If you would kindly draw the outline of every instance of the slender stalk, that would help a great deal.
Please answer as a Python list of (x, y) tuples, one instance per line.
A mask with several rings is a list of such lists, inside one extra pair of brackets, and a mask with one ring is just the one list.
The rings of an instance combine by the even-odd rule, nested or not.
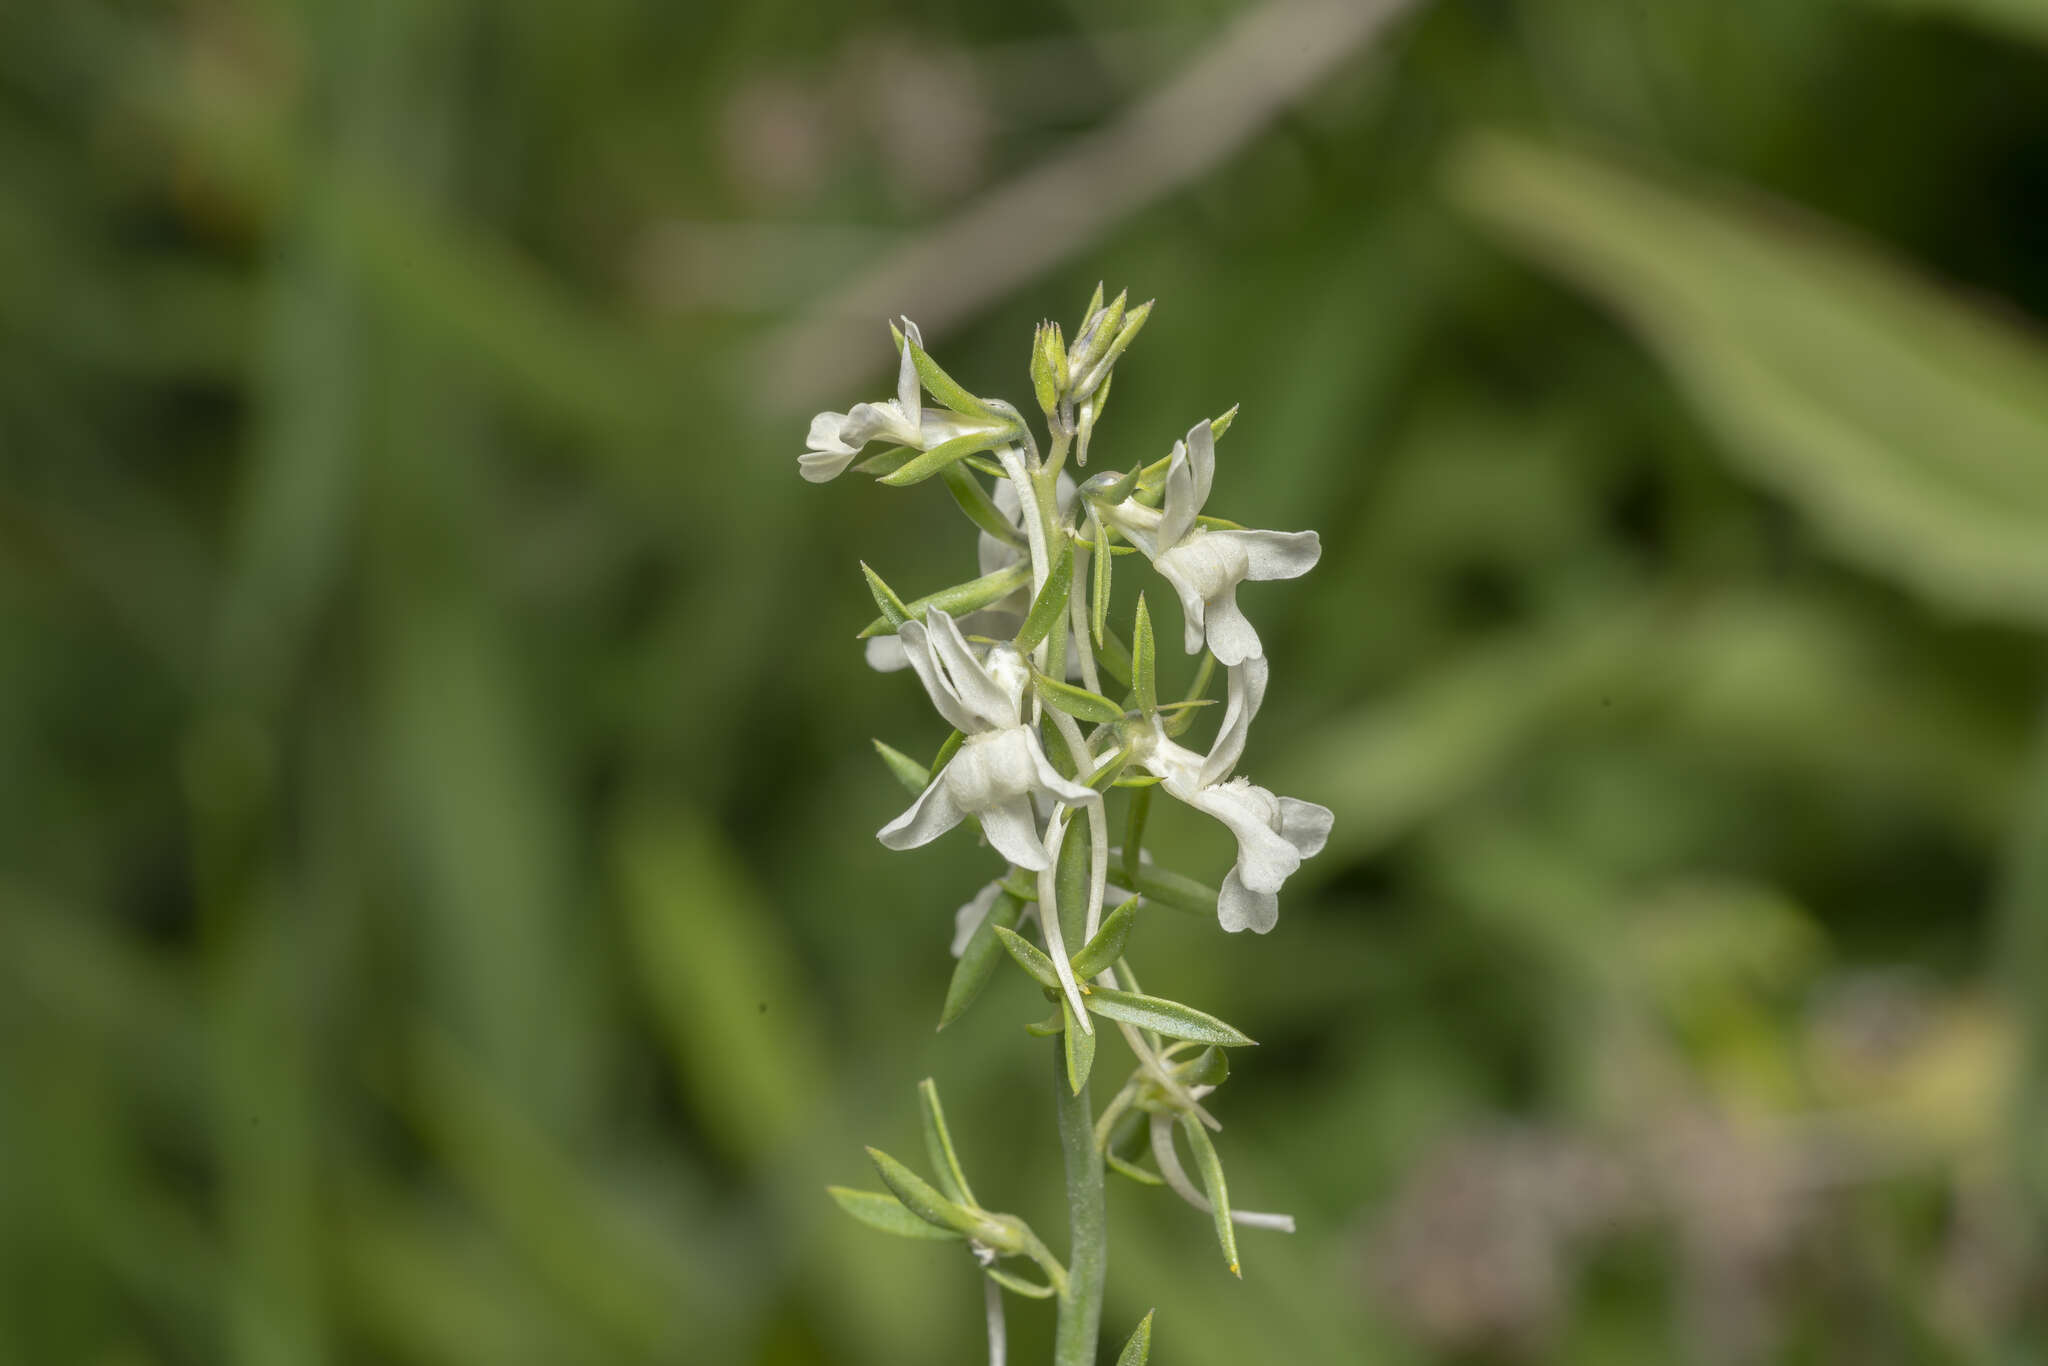
[(1077, 1097), (1068, 1088), (1062, 1043), (1055, 1038), (1052, 1049), (1053, 1079), (1059, 1133), (1064, 1157), (1071, 1240), (1067, 1292), (1059, 1300), (1055, 1345), (1055, 1366), (1096, 1366), (1107, 1252), (1103, 1161), (1093, 1141), (1093, 1120), (1087, 1086)]

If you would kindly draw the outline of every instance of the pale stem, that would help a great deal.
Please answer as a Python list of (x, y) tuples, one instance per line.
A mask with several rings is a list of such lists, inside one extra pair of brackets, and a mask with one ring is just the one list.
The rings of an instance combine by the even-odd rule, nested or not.
[(983, 1276), (985, 1293), (990, 1366), (1006, 1366), (1006, 1335), (1005, 1312), (1001, 1289), (993, 1280)]

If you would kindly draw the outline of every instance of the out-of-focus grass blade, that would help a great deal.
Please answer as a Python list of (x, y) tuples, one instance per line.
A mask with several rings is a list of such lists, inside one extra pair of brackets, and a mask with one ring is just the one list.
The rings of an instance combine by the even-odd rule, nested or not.
[(1913, 14), (1945, 14), (1968, 20), (2040, 43), (2048, 43), (2048, 0), (1873, 0), (1886, 7)]
[(644, 797), (620, 818), (611, 853), (632, 957), (651, 1011), (701, 1125), (732, 1157), (748, 1163), (766, 1162), (807, 1127), (809, 1110), (829, 1089), (801, 970), (791, 958), (775, 918), (737, 857), (695, 812), (677, 802)]
[(1844, 554), (1943, 603), (2034, 625), (2048, 624), (2048, 349), (2001, 321), (1972, 309), (1834, 230), (1731, 198), (1682, 191), (1591, 158), (1501, 137), (1486, 137), (1468, 146), (1455, 163), (1454, 188), (1462, 201), (1531, 255), (1607, 300), (1657, 350), (1738, 462), (1799, 506)]

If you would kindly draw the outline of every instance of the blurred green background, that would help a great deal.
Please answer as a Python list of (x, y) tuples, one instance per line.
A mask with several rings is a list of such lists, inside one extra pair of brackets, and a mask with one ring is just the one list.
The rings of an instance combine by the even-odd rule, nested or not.
[[(906, 677), (868, 673), (851, 634), (870, 613), (857, 557), (914, 593), (958, 579), (972, 540), (941, 492), (796, 478), (807, 416), (886, 392), (889, 313), (908, 312), (965, 384), (1022, 401), (1031, 324), (1075, 317), (1097, 278), (1160, 301), (1097, 436), (1098, 465), (1155, 459), (1191, 421), (1239, 401), (1216, 509), (1251, 525), (1320, 528), (1327, 553), (1308, 580), (1247, 591), (1277, 669), (1249, 772), (1337, 811), (1336, 837), (1289, 887), (1276, 933), (1239, 939), (1159, 910), (1141, 928), (1148, 985), (1215, 1010), (1263, 1040), (1215, 1102), (1237, 1199), (1298, 1214), (1298, 1235), (1245, 1234), (1245, 1281), (1226, 1276), (1201, 1216), (1161, 1193), (1113, 1183), (1109, 1332), (1157, 1304), (1162, 1364), (2042, 1361), (2048, 1202), (2048, 349), (2026, 318), (2048, 316), (2048, 5), (2039, 0), (1448, 0), (1352, 4), (331, 0), (70, 0), (0, 9), (0, 1361), (30, 1366), (960, 1363), (982, 1356), (977, 1276), (953, 1249), (881, 1239), (834, 1210), (825, 1183), (872, 1184), (859, 1144), (916, 1151), (915, 1080), (937, 1076), (977, 1186), (1065, 1242), (1035, 995), (1014, 973), (938, 1036), (952, 911), (988, 868), (968, 836), (891, 856), (871, 836), (903, 803), (868, 737), (927, 754), (943, 733)], [(1165, 824), (1162, 855), (1214, 879), (1229, 850), (1190, 817)], [(1013, 1309), (1013, 1360), (1044, 1359), (1051, 1314)]]

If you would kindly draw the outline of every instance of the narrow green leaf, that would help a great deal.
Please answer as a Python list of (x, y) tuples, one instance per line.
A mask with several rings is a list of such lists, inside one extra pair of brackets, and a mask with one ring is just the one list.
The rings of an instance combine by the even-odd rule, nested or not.
[(1104, 282), (1099, 281), (1083, 311), (1082, 317), (1085, 325), (1087, 320), (1091, 318), (1102, 308), (1105, 293)]
[(1095, 1056), (1096, 1037), (1092, 1032), (1082, 1030), (1069, 1002), (1063, 996), (1060, 1004), (1064, 1039), (1064, 1051), (1068, 1082), (1073, 1093), (1078, 1096), (1086, 1086)]
[(887, 1186), (910, 1212), (935, 1227), (952, 1230), (963, 1234), (976, 1235), (982, 1232), (986, 1220), (976, 1213), (949, 1199), (902, 1164), (877, 1148), (869, 1147), (866, 1151)]
[(1210, 422), (1213, 437), (1217, 439), (1222, 438), (1232, 425), (1239, 410), (1239, 405), (1234, 404), (1231, 408)]
[(1152, 800), (1152, 793), (1148, 787), (1142, 787), (1132, 793), (1127, 816), (1127, 824), (1121, 855), (1124, 882), (1133, 890), (1144, 892), (1138, 881), (1146, 870), (1142, 860), (1143, 841)]
[(1150, 1352), (1154, 1311), (1149, 1309), (1140, 1324), (1126, 1344), (1119, 1356), (1116, 1366), (1147, 1366)]
[(930, 782), (931, 774), (922, 764), (878, 739), (872, 741), (878, 754), (901, 784), (913, 795), (921, 795)]
[(995, 933), (996, 927), (1013, 928), (1021, 913), (1023, 903), (1006, 890), (999, 896), (988, 914), (966, 944), (949, 983), (938, 1028), (943, 1029), (964, 1014), (982, 992), (1002, 955), (1002, 946)]
[(1131, 681), (1132, 661), (1128, 650), (1114, 631), (1105, 627), (1098, 644), (1097, 661), (1099, 667), (1118, 682), (1128, 687)]
[(899, 597), (864, 560), (860, 566), (875, 601), (891, 627), (898, 627), (910, 618), (909, 610)]
[(1024, 1025), (1026, 1033), (1038, 1038), (1049, 1038), (1062, 1033), (1064, 1029), (1064, 1016), (1061, 1010), (1056, 1010), (1043, 1020)]
[(1063, 335), (1057, 323), (1043, 321), (1035, 331), (1030, 370), (1035, 396), (1042, 410), (1050, 417), (1057, 409), (1067, 377), (1067, 366)]
[(1093, 518), (1096, 534), (1091, 607), (1091, 635), (1098, 648), (1102, 645), (1107, 624), (1107, 614), (1111, 596), (1113, 556), (1110, 552), (1109, 533), (1105, 524), (1097, 517)]
[(938, 403), (954, 412), (971, 418), (995, 420), (998, 416), (988, 404), (968, 391), (943, 370), (920, 345), (906, 340), (906, 344), (910, 346), (913, 362), (924, 388)]
[(1156, 646), (1153, 628), (1145, 596), (1141, 593), (1137, 604), (1133, 640), (1133, 664), (1131, 684), (1136, 696), (1138, 710), (1148, 716), (1157, 708), (1156, 679)]
[[(956, 616), (985, 607), (1007, 596), (1030, 580), (1029, 563), (1018, 563), (967, 582), (950, 586), (902, 605), (908, 618), (923, 621), (931, 608), (936, 607)], [(855, 637), (861, 639), (894, 633), (896, 625), (885, 616), (873, 620)]]
[(878, 482), (893, 487), (902, 487), (918, 483), (941, 472), (949, 466), (968, 457), (994, 448), (1002, 443), (1003, 433), (998, 429), (973, 431), (950, 439), (923, 452), (891, 473), (880, 478)]
[(1123, 954), (1126, 943), (1135, 924), (1139, 897), (1133, 896), (1114, 909), (1104, 920), (1096, 935), (1069, 961), (1078, 980), (1088, 980), (1110, 967)]
[(1202, 662), (1182, 704), (1182, 708), (1162, 723), (1169, 737), (1176, 737), (1184, 732), (1193, 724), (1195, 713), (1190, 704), (1202, 700), (1213, 678), (1216, 662), (1214, 655), (1205, 650)]
[(1064, 619), (1072, 585), (1073, 554), (1072, 541), (1065, 535), (1060, 533), (1053, 565), (1045, 583), (1032, 605), (1015, 641), (1017, 648), (1027, 653), (1048, 636)]
[(997, 926), (994, 932), (1004, 947), (1021, 968), (1042, 986), (1055, 991), (1061, 990), (1061, 983), (1052, 960), (1023, 937), (1007, 927)]
[(1103, 759), (1086, 781), (1087, 785), (1098, 791), (1103, 791), (1116, 782), (1129, 758), (1129, 750), (1119, 747)]
[(1217, 891), (1193, 879), (1150, 865), (1142, 865), (1135, 870), (1125, 869), (1126, 885), (1148, 899), (1188, 913), (1210, 917), (1216, 915)]
[(940, 1188), (950, 1199), (972, 1207), (977, 1204), (951, 1140), (934, 1079), (926, 1078), (919, 1082), (921, 1124), (929, 1162), (938, 1178)]
[(985, 1275), (999, 1286), (1016, 1294), (1034, 1299), (1045, 1299), (1053, 1297), (1057, 1290), (1051, 1285), (1040, 1285), (1003, 1270), (998, 1266), (983, 1267)]
[(1123, 717), (1122, 709), (1108, 699), (1079, 686), (1058, 681), (1045, 674), (1034, 671), (1034, 681), (1040, 696), (1046, 703), (1078, 719), (1096, 724), (1114, 723)]
[(957, 753), (964, 742), (964, 733), (956, 729), (951, 731), (935, 755), (930, 771), (935, 775), (943, 771)]
[(979, 529), (1010, 545), (1022, 547), (1026, 543), (1023, 533), (1005, 517), (986, 489), (960, 463), (946, 466), (942, 473), (949, 490), (959, 507)]
[(1163, 1036), (1225, 1046), (1252, 1046), (1254, 1041), (1227, 1023), (1187, 1005), (1159, 998), (1097, 986), (1091, 988), (1083, 998), (1091, 1013), (1153, 1031)]
[(935, 1226), (910, 1211), (894, 1195), (829, 1185), (828, 1192), (839, 1206), (855, 1219), (868, 1226), (893, 1235), (915, 1239), (950, 1240), (962, 1237), (962, 1233), (953, 1229)]
[(1242, 1278), (1227, 1189), (1220, 1161), (1206, 1130), (1191, 1114), (1177, 1116), (1178, 1125), (1192, 1152), (1207, 1195), (1212, 1205), (1214, 1225), (1231, 1274)]

